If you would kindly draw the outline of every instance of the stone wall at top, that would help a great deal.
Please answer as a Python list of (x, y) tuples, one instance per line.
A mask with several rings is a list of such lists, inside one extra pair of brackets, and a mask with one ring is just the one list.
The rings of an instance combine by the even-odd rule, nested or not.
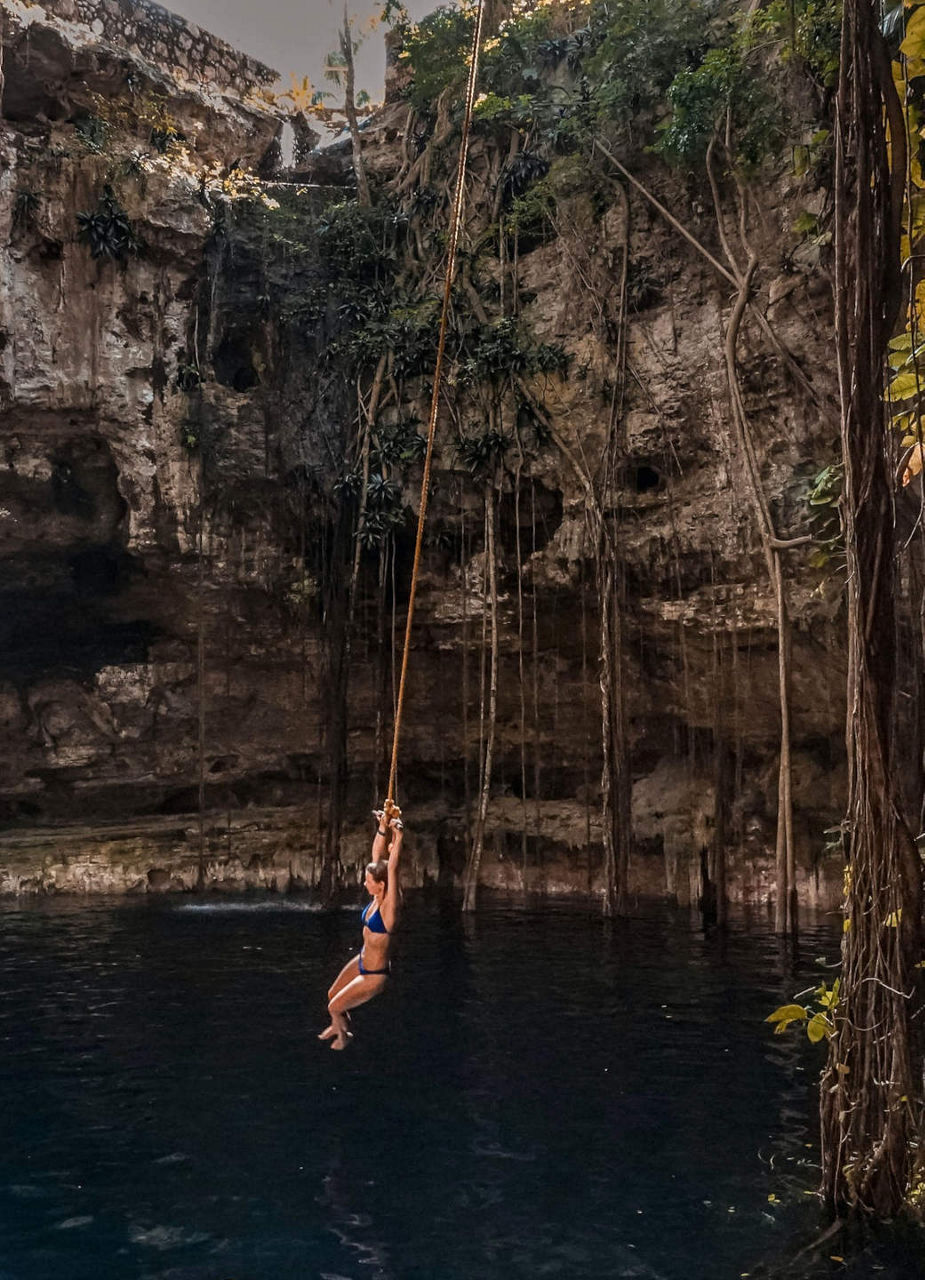
[(124, 50), (134, 57), (144, 59), (177, 77), (207, 82), (220, 87), (232, 87), (239, 94), (273, 83), (279, 76), (276, 71), (174, 13), (149, 0), (46, 0), (42, 7), (48, 15), (86, 27), (93, 38)]

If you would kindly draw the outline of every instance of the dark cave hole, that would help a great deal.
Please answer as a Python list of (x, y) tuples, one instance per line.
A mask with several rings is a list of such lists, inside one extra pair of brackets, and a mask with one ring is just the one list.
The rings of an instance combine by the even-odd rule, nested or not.
[(126, 583), (138, 572), (137, 562), (116, 542), (75, 548), (60, 567), (58, 575), (49, 580), (48, 566), (19, 557), (15, 562), (15, 579), (8, 577), (0, 586), (0, 678), (25, 686), (41, 676), (62, 675), (79, 679), (91, 676), (105, 666), (145, 661), (158, 628), (144, 618), (128, 620), (110, 614), (109, 599), (120, 598)]
[(243, 336), (226, 334), (218, 345), (213, 358), (213, 368), (216, 380), (223, 385), (231, 387), (239, 393), (246, 392), (259, 384), (259, 377), (253, 363), (252, 353), (247, 341)]
[(92, 520), (95, 509), (94, 498), (81, 482), (71, 460), (66, 458), (54, 459), (51, 477), (51, 485), (54, 504), (57, 511), (64, 515), (74, 516), (84, 520)]
[(224, 772), (229, 768), (233, 768), (237, 765), (239, 758), (236, 754), (216, 758), (209, 766), (208, 771), (211, 774), (219, 774)]
[(25, 592), (2, 592), (0, 596), (0, 611), (4, 620), (0, 624), (0, 678), (17, 685), (27, 685), (37, 679), (60, 675), (78, 679), (90, 677), (105, 666), (139, 663), (147, 660), (149, 648), (157, 633), (155, 626), (146, 620), (117, 622), (98, 615), (87, 603), (61, 593), (49, 593), (39, 600)]
[(90, 547), (73, 554), (70, 559), (71, 578), (79, 596), (104, 596), (114, 594), (124, 586), (136, 570), (136, 561), (118, 544), (111, 544)]
[(646, 464), (641, 464), (635, 468), (632, 478), (635, 491), (640, 494), (654, 491), (661, 487), (662, 478), (658, 471)]

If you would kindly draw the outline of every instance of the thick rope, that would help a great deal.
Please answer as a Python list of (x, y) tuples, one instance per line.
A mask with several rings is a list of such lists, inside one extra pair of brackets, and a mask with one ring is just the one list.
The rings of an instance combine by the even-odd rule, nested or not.
[(420, 503), (407, 613), (399, 687), (396, 704), (391, 761), (385, 808), (390, 813), (395, 805), (398, 754), (414, 611), (424, 529), (428, 504), (432, 458), (438, 416), (452, 287), (464, 200), (464, 184), (473, 109), (475, 100), (485, 0), (479, 0), (471, 47), (462, 136), (458, 160), (456, 187), (450, 232), (436, 362), (421, 487)]

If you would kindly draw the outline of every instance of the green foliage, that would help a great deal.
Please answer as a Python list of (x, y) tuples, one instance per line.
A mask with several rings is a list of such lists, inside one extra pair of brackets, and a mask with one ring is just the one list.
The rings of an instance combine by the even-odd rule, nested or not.
[(370, 476), (367, 487), (367, 510), (371, 512), (386, 512), (393, 511), (401, 502), (401, 486), (385, 475), (374, 471)]
[(414, 429), (415, 421), (407, 420), (392, 425), (377, 427), (375, 447), (371, 450), (370, 457), (371, 465), (379, 467), (407, 466), (421, 461), (426, 451), (426, 439)]
[(137, 253), (140, 248), (140, 243), (128, 215), (118, 202), (111, 187), (106, 185), (95, 210), (76, 213), (78, 239), (89, 246), (92, 257), (96, 259), (108, 257), (121, 263), (125, 262), (129, 255)]
[(470, 385), (484, 381), (497, 382), (518, 374), (541, 373), (556, 373), (566, 377), (572, 356), (559, 344), (536, 344), (529, 341), (517, 321), (511, 318), (504, 318), (489, 325), (479, 327), (467, 338), (464, 357), (460, 361), (457, 378), (461, 385)]
[(300, 615), (308, 613), (319, 595), (319, 587), (315, 578), (305, 572), (301, 577), (292, 582), (285, 595), (286, 606), (295, 614)]
[(180, 425), (180, 443), (185, 450), (190, 453), (194, 453), (199, 448), (200, 442), (200, 437), (198, 425), (190, 420)]
[(528, 350), (528, 372), (548, 374), (556, 374), (566, 378), (573, 356), (566, 349), (559, 344), (553, 343), (540, 343)]
[(334, 496), (350, 503), (358, 497), (362, 489), (362, 473), (355, 468), (350, 468), (343, 473), (335, 483), (333, 487)]
[[(532, 140), (531, 146), (556, 154), (570, 154), (587, 146), (598, 131), (614, 127), (625, 129), (658, 106), (678, 68), (704, 52), (717, 5), (711, 0), (596, 0), (587, 8), (575, 9), (544, 7), (506, 22), (496, 42), (490, 42), (482, 62), (481, 86), (486, 92), (475, 115), (482, 127), (503, 125), (520, 130)], [(584, 25), (568, 28), (571, 21), (582, 21)]]
[(588, 45), (593, 52), (583, 58), (582, 68), (594, 87), (591, 113), (597, 125), (608, 120), (626, 125), (635, 116), (652, 109), (663, 101), (666, 91), (681, 68), (699, 61), (706, 50), (718, 8), (718, 4), (684, 0), (599, 0), (592, 7)]
[(38, 194), (31, 190), (21, 188), (16, 191), (13, 202), (12, 215), (12, 226), (14, 230), (23, 230), (33, 226), (40, 203), (40, 198)]
[(808, 1039), (813, 1043), (817, 1043), (824, 1039), (830, 1039), (836, 1031), (835, 1016), (839, 999), (840, 979), (836, 979), (830, 990), (824, 981), (813, 992), (816, 999), (817, 1008), (792, 1003), (781, 1006), (764, 1020), (774, 1025), (774, 1034), (783, 1034), (789, 1026), (795, 1023), (805, 1024)]
[(532, 184), (546, 176), (550, 166), (544, 158), (533, 152), (521, 150), (505, 165), (501, 175), (501, 186), (504, 199), (507, 204), (524, 194)]
[(907, 330), (889, 341), (889, 351), (888, 362), (893, 375), (887, 393), (891, 403), (896, 403), (919, 399), (925, 389), (922, 370), (922, 362), (925, 357), (925, 341), (920, 339), (914, 343), (911, 330)]
[(384, 0), (378, 16), (383, 24), (391, 27), (400, 33), (406, 29), (410, 22), (410, 16), (406, 7), (402, 0)]
[(411, 67), (411, 78), (406, 94), (413, 108), (424, 113), (430, 109), (444, 90), (465, 84), (466, 74), (465, 58), (471, 44), (473, 28), (473, 14), (450, 6), (440, 6), (416, 25), (406, 28), (399, 57)]
[(698, 68), (682, 70), (672, 81), (667, 94), (672, 113), (662, 130), (656, 150), (672, 162), (689, 164), (703, 159), (711, 139), (725, 134), (727, 117), (731, 118), (736, 164), (746, 171), (753, 170), (782, 142), (783, 122), (780, 107), (762, 76), (757, 75), (741, 48), (734, 44), (709, 50)]
[(556, 201), (548, 187), (542, 182), (537, 184), (523, 195), (514, 199), (503, 221), (504, 230), (509, 234), (515, 234), (528, 241), (545, 241), (552, 233), (552, 219), (556, 212)]
[(782, 41), (782, 54), (784, 58), (797, 60), (822, 88), (829, 90), (836, 86), (840, 59), (841, 7), (839, 0), (771, 0), (767, 7), (757, 10), (754, 19), (756, 30), (768, 33)]
[(201, 375), (199, 367), (182, 359), (177, 366), (175, 381), (176, 389), (187, 394), (194, 392), (201, 384)]
[(801, 178), (811, 171), (818, 171), (822, 163), (828, 160), (832, 153), (831, 132), (828, 128), (820, 128), (811, 135), (808, 142), (796, 144), (793, 149), (793, 171), (795, 177)]
[(382, 285), (392, 277), (397, 260), (397, 251), (391, 234), (407, 217), (386, 201), (372, 208), (366, 208), (353, 201), (345, 201), (327, 207), (318, 219), (314, 229), (324, 263), (333, 268), (339, 277), (365, 284), (372, 281)]
[(109, 124), (97, 115), (87, 114), (79, 117), (75, 120), (75, 131), (78, 138), (88, 151), (96, 153), (102, 153), (106, 146), (109, 135)]
[(508, 436), (493, 428), (489, 428), (485, 432), (475, 435), (461, 435), (456, 440), (456, 453), (474, 479), (488, 476), (502, 460), (512, 442)]
[(401, 485), (385, 474), (373, 471), (367, 485), (365, 514), (356, 535), (362, 546), (367, 549), (381, 546), (392, 533), (405, 522), (407, 514), (402, 495)]
[[(351, 327), (331, 345), (326, 356), (330, 361), (345, 358), (350, 367), (359, 368), (375, 365), (381, 356), (391, 354), (393, 374), (400, 379), (419, 375), (432, 366), (436, 355), (438, 305), (434, 299), (416, 307), (399, 306), (387, 311), (353, 312), (355, 327)], [(347, 314), (347, 309), (341, 308), (341, 315)]]
[(594, 175), (589, 173), (587, 163), (580, 155), (557, 156), (552, 160), (546, 175), (534, 183), (522, 194), (513, 199), (503, 220), (504, 229), (509, 234), (516, 233), (522, 239), (543, 241), (551, 234), (553, 221), (560, 202), (584, 195), (598, 196)]
[(506, 96), (532, 95), (540, 88), (543, 69), (555, 63), (541, 58), (540, 49), (547, 44), (552, 33), (553, 11), (550, 6), (542, 6), (503, 24), (497, 36), (486, 43), (481, 62), (481, 74), (482, 86), (491, 93)]
[(817, 215), (803, 209), (794, 221), (792, 225), (792, 229), (795, 234), (799, 236), (809, 236), (817, 234), (819, 228)]
[(173, 146), (184, 140), (184, 135), (175, 128), (166, 129), (153, 126), (148, 137), (152, 146), (159, 154), (167, 154)]
[(491, 92), (485, 95), (476, 103), (473, 113), (474, 122), (483, 124), (500, 122), (521, 127), (531, 116), (534, 99), (529, 95), (519, 95), (516, 99), (510, 96), (504, 96)]
[[(756, 168), (783, 140), (785, 110), (770, 73), (755, 52), (777, 42), (783, 59), (797, 60), (821, 85), (830, 86), (837, 69), (840, 0), (774, 0), (758, 15), (734, 20), (718, 0), (593, 0), (588, 7), (545, 6), (503, 21), (497, 36), (486, 42), (480, 70), (481, 95), (475, 110), (475, 127), (489, 133), (514, 130), (522, 134), (528, 150), (542, 159), (586, 151), (596, 134), (646, 130), (666, 101), (672, 114), (661, 126), (657, 150), (671, 161), (688, 164), (701, 160), (712, 135), (724, 131), (728, 111), (732, 116), (736, 163), (744, 172)], [(471, 11), (444, 6), (419, 24), (405, 28), (402, 55), (412, 71), (407, 94), (418, 112), (431, 114), (441, 91), (462, 86), (471, 32)], [(513, 180), (507, 198), (520, 197), (529, 183)]]
[(806, 494), (806, 500), (809, 505), (812, 519), (814, 546), (809, 562), (812, 567), (824, 568), (845, 553), (839, 511), (844, 479), (843, 465), (836, 463), (826, 467), (815, 476)]
[(180, 130), (174, 117), (168, 107), (166, 98), (152, 94), (141, 99), (137, 104), (138, 120), (149, 127), (149, 143), (159, 154), (168, 154), (174, 146), (186, 141), (186, 135)]
[[(265, 304), (295, 330), (315, 332), (324, 346), (340, 341), (338, 350), (329, 353), (331, 359), (347, 356), (353, 364), (377, 357), (383, 346), (380, 328), (394, 302), (394, 282), (408, 217), (385, 200), (373, 208), (363, 208), (355, 201), (343, 201), (318, 210), (307, 191), (289, 193), (280, 192), (279, 208), (252, 207), (237, 210), (228, 224), (217, 231), (218, 238), (230, 238), (238, 247), (260, 256)], [(355, 332), (369, 325), (369, 332), (353, 339)]]

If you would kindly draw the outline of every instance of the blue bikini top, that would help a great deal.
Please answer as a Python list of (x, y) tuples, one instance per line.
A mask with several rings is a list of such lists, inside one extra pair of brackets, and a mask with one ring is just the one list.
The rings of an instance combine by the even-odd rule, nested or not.
[(385, 925), (378, 907), (373, 910), (374, 906), (374, 900), (370, 902), (362, 913), (361, 918), (363, 923), (371, 932), (385, 934), (390, 933)]

